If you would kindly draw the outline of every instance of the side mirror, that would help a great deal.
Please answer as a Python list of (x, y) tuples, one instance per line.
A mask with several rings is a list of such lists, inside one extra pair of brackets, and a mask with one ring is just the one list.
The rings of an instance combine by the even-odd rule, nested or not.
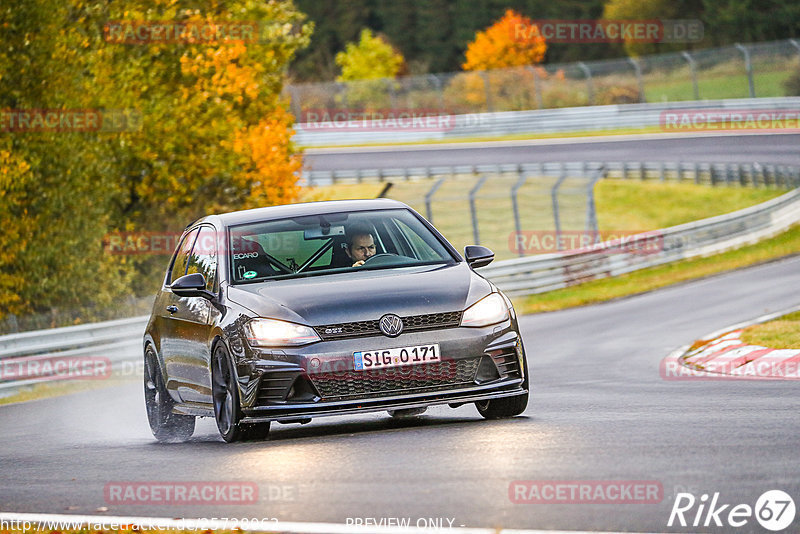
[(216, 296), (211, 292), (206, 290), (206, 281), (203, 275), (199, 273), (191, 273), (183, 276), (174, 281), (170, 286), (171, 291), (176, 295), (183, 297), (193, 297), (198, 296), (206, 298), (210, 300)]
[(465, 247), (464, 254), (466, 261), (471, 268), (479, 268), (490, 264), (494, 258), (494, 253), (489, 248), (476, 245), (470, 245)]

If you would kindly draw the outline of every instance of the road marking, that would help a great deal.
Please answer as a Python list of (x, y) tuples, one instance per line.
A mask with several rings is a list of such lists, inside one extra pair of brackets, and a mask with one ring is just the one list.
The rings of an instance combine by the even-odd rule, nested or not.
[[(363, 534), (371, 533), (378, 534), (420, 534), (433, 532), (440, 533), (445, 531), (449, 534), (537, 534), (541, 533), (560, 534), (597, 533), (605, 531), (567, 531), (491, 528), (449, 527), (445, 529), (441, 527), (426, 528), (406, 526), (377, 526), (349, 525), (333, 523), (291, 522), (265, 522), (265, 528), (252, 528), (252, 523), (245, 521), (237, 521), (245, 526), (238, 526), (236, 521), (137, 517), (18, 513), (0, 512), (0, 521), (35, 524), (65, 524), (100, 525), (104, 527), (113, 523), (119, 529), (119, 525), (136, 526), (142, 529), (150, 529), (215, 530), (230, 530), (237, 528), (253, 532), (278, 532), (288, 534)], [(53, 530), (69, 530), (68, 526), (62, 529), (53, 528)], [(643, 533), (626, 533), (630, 534), (645, 534)]]

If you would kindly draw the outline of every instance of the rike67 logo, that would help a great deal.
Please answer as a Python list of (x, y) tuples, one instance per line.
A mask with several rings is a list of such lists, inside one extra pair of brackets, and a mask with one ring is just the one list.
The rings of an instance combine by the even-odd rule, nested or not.
[(773, 531), (783, 530), (790, 526), (795, 518), (796, 508), (793, 499), (786, 493), (780, 490), (770, 490), (762, 494), (756, 501), (754, 508), (747, 504), (724, 504), (719, 500), (720, 494), (715, 492), (709, 502), (709, 494), (702, 494), (698, 500), (692, 493), (678, 493), (668, 520), (667, 526), (716, 527), (736, 528), (751, 524), (753, 517), (763, 528)]

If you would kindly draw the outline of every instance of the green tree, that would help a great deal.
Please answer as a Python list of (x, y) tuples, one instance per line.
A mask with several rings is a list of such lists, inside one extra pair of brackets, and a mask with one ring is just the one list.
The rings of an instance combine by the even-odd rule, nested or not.
[(337, 53), (335, 60), (337, 65), (341, 68), (341, 75), (337, 77), (337, 81), (348, 81), (371, 80), (386, 78), (394, 78), (401, 70), (404, 64), (403, 56), (394, 49), (385, 39), (380, 36), (373, 35), (372, 30), (364, 29), (361, 33), (358, 43), (348, 43), (344, 51)]

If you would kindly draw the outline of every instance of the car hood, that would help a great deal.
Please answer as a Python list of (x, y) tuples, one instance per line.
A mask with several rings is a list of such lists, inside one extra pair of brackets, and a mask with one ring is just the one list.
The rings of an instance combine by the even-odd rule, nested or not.
[(227, 294), (230, 300), (250, 310), (257, 316), (286, 320), (315, 326), (377, 319), (387, 313), (406, 316), (462, 310), (491, 292), (491, 285), (471, 270), (465, 262), (455, 264), (358, 271), (286, 280), (276, 280), (255, 284), (244, 284), (228, 287)]

